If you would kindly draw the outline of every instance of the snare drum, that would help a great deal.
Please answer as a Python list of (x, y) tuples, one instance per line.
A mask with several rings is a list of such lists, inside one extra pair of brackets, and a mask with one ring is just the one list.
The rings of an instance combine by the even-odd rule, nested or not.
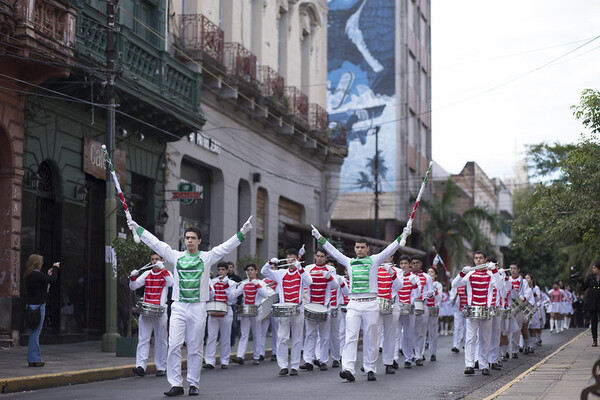
[(422, 315), (424, 312), (424, 304), (423, 300), (417, 299), (415, 299), (414, 304), (414, 309), (415, 315)]
[(406, 303), (397, 303), (397, 306), (396, 306), (399, 311), (400, 315), (409, 315), (413, 313), (414, 311), (414, 307), (412, 304)]
[(270, 317), (272, 312), (272, 305), (279, 302), (279, 297), (277, 293), (275, 293), (271, 288), (270, 292), (271, 292), (269, 296), (262, 301), (261, 306), (262, 307), (261, 312), (261, 321), (263, 321)]
[(258, 316), (259, 305), (247, 304), (243, 304), (239, 306), (238, 307), (238, 316), (243, 317), (254, 317)]
[(438, 306), (434, 306), (432, 307), (428, 307), (429, 315), (431, 317), (438, 317), (439, 315), (439, 308)]
[(305, 306), (304, 311), (304, 315), (306, 320), (318, 322), (322, 322), (327, 320), (328, 316), (328, 310), (325, 306), (318, 304), (310, 303)]
[(490, 309), (489, 307), (481, 306), (472, 306), (466, 305), (463, 311), (463, 315), (467, 318), (476, 319), (490, 319)]
[(164, 313), (166, 307), (160, 305), (139, 301), (136, 304), (136, 312), (147, 317), (161, 317)]
[(331, 307), (330, 305), (329, 312), (330, 318), (337, 318), (338, 314), (338, 307)]
[(517, 297), (512, 300), (511, 307), (511, 316), (515, 316), (524, 309), (526, 305), (525, 304), (522, 300)]
[(393, 304), (391, 299), (383, 298), (378, 296), (377, 300), (379, 309), (379, 314), (383, 315), (387, 315), (392, 313), (392, 306)]
[(511, 317), (511, 310), (509, 309), (501, 309), (500, 313), (501, 317), (503, 320), (510, 319)]
[(490, 306), (490, 317), (496, 317), (501, 315), (499, 306)]
[(276, 317), (292, 317), (296, 316), (300, 314), (300, 308), (299, 304), (293, 303), (276, 303), (272, 305), (272, 315)]
[(206, 303), (206, 311), (209, 316), (218, 317), (222, 317), (226, 315), (228, 310), (228, 305), (224, 302), (210, 301)]

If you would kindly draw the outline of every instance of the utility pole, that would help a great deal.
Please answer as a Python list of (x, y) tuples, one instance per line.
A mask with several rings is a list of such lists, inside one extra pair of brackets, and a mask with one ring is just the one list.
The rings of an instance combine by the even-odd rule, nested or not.
[[(111, 181), (110, 171), (107, 166), (106, 171), (105, 224), (105, 332), (102, 338), (102, 352), (116, 352), (117, 326), (116, 310), (117, 306), (117, 276), (116, 269), (113, 265), (112, 254), (112, 244), (116, 236), (116, 203), (114, 186)], [(106, 92), (107, 96), (106, 129), (106, 145), (108, 153), (112, 158), (115, 145), (115, 74), (114, 70), (115, 48), (114, 43), (115, 13), (113, 0), (107, 0), (106, 15), (107, 24), (106, 39), (106, 56), (107, 78)]]
[(375, 126), (375, 157), (374, 164), (375, 170), (374, 174), (375, 182), (375, 201), (374, 199), (375, 207), (375, 238), (378, 239), (380, 238), (379, 225), (379, 168), (378, 145), (378, 134), (381, 126)]

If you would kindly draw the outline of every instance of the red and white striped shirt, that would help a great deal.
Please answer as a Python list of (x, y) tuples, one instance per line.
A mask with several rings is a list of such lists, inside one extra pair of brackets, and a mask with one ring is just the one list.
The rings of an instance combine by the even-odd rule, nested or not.
[(214, 290), (213, 293), (213, 297), (214, 301), (227, 303), (228, 301), (228, 297), (226, 291), (229, 287), (229, 282), (224, 283), (220, 280), (217, 277), (215, 282), (214, 282), (212, 286)]
[(301, 277), (298, 268), (294, 272), (290, 273), (289, 271), (283, 276), (282, 281), (283, 296), (284, 298), (282, 302), (299, 304), (300, 302)]
[(378, 270), (378, 297), (386, 298), (392, 300), (392, 288), (393, 282), (396, 278), (396, 273), (394, 269), (392, 277), (384, 266), (380, 266)]
[(468, 304), (466, 289), (464, 286), (461, 286), (457, 288), (457, 293), (459, 301), (459, 310), (463, 312), (464, 307)]
[(330, 275), (328, 279), (324, 278), (323, 274), (329, 272), (329, 268), (325, 265), (315, 265), (313, 266), (309, 266), (305, 269), (309, 272), (313, 282), (309, 287), (309, 302), (324, 305), (329, 301), (330, 293), (327, 292), (328, 287), (329, 283), (333, 281), (333, 276)]
[(429, 307), (435, 307), (435, 297), (439, 295), (439, 291), (437, 286), (438, 285), (434, 283), (435, 292), (433, 297), (430, 297), (426, 299), (426, 305)]
[(411, 283), (409, 279), (411, 275), (410, 273), (407, 273), (402, 276), (403, 284), (402, 288), (398, 292), (398, 301), (401, 303), (412, 304), (412, 290), (418, 289), (418, 285)]
[(276, 290), (277, 286), (277, 281), (271, 280), (273, 279), (266, 278), (262, 280), (272, 288), (270, 289)]
[[(145, 285), (144, 294), (144, 302), (159, 305), (164, 305), (166, 302), (166, 293), (165, 289), (167, 286), (172, 286), (172, 275), (166, 269), (162, 269), (157, 272), (152, 269), (145, 272), (140, 276), (131, 276), (130, 287), (133, 291)], [(171, 281), (170, 285), (167, 284), (167, 280)]]
[(482, 270), (477, 270), (469, 276), (469, 281), (471, 288), (471, 305), (476, 306), (488, 306), (488, 299), (490, 288), (491, 277), (486, 271)]
[(247, 283), (243, 286), (244, 304), (250, 305), (254, 305), (256, 303), (256, 299), (258, 290), (261, 287), (259, 283), (259, 285), (255, 285), (249, 282), (250, 283)]

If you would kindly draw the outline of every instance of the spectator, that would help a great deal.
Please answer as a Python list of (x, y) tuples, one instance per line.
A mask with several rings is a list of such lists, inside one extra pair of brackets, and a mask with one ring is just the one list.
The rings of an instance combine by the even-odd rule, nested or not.
[[(232, 311), (231, 341), (231, 346), (234, 346), (236, 338), (239, 333), (239, 321), (237, 315), (237, 306), (242, 302), (242, 297), (241, 294), (238, 298), (236, 303), (231, 305)], [(235, 264), (231, 261), (226, 262), (228, 266), (227, 275), (228, 279), (238, 283), (242, 281), (242, 278), (235, 273)]]
[(600, 311), (600, 261), (596, 261), (591, 265), (585, 278), (585, 279), (580, 278), (582, 288), (585, 292), (584, 297), (583, 310), (589, 315), (591, 322), (591, 330), (593, 341), (592, 347), (597, 347), (597, 337), (598, 315)]

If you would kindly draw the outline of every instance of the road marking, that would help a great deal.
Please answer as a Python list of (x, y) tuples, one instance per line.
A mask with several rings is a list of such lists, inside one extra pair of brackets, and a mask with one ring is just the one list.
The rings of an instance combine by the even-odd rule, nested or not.
[(515, 378), (510, 382), (509, 382), (502, 387), (493, 394), (483, 399), (484, 400), (492, 400), (498, 397), (512, 386), (517, 383), (534, 370), (541, 365), (548, 361), (552, 357), (561, 351), (576, 340), (583, 335), (589, 331), (585, 330), (568, 342), (564, 344), (552, 353), (543, 359)]

